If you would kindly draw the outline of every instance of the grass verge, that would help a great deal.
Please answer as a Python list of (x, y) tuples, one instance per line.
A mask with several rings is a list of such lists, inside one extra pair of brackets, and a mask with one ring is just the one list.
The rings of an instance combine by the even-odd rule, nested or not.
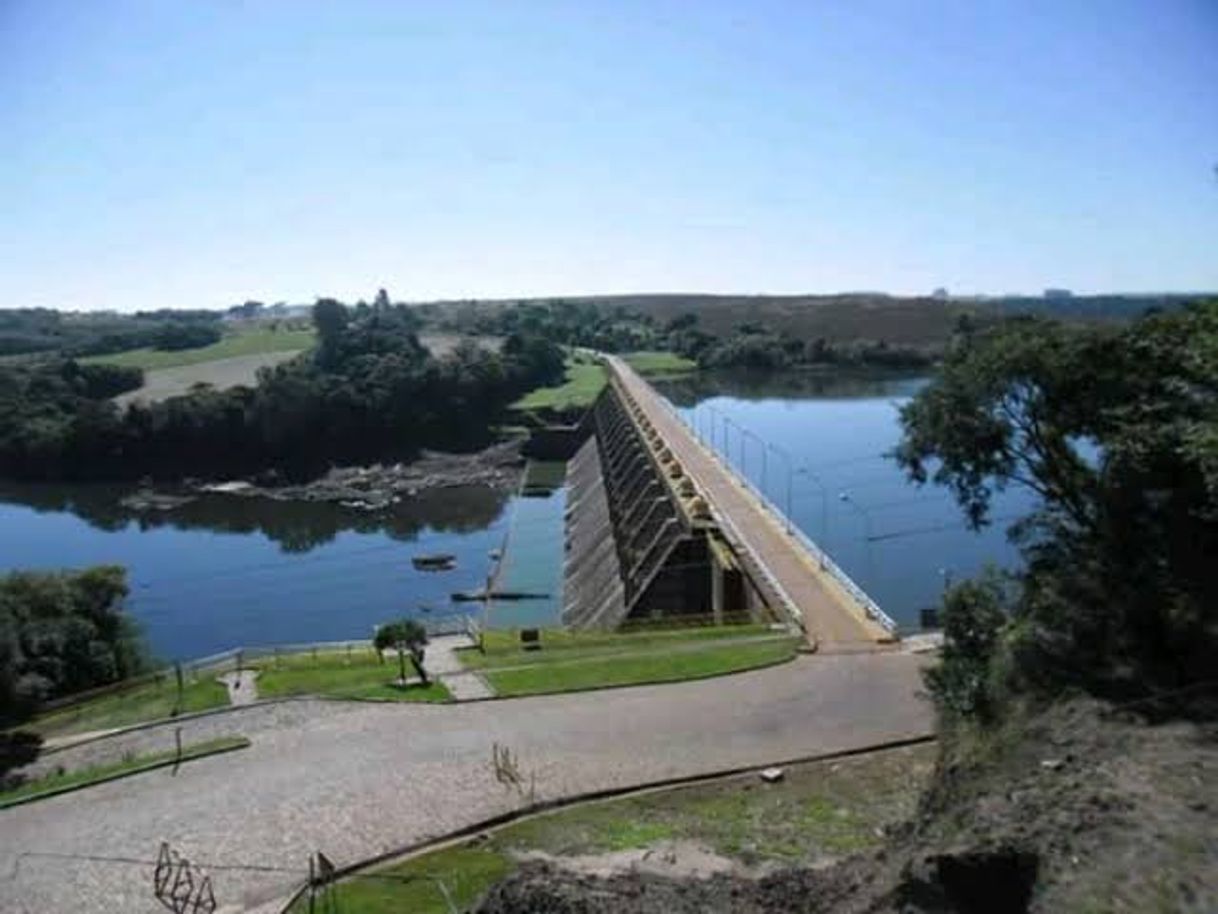
[(471, 649), (459, 650), (458, 655), (466, 667), (483, 670), (524, 665), (540, 665), (603, 657), (675, 646), (706, 643), (718, 640), (765, 636), (772, 633), (768, 626), (759, 624), (745, 624), (661, 629), (627, 633), (588, 631), (584, 632), (555, 628), (540, 629), (538, 649), (526, 650), (520, 639), (520, 629), (489, 630), (484, 633), (484, 653)]
[(567, 356), (565, 380), (562, 384), (533, 390), (512, 404), (513, 410), (528, 411), (546, 409), (559, 410), (585, 408), (592, 404), (606, 383), (605, 369), (591, 356), (575, 354)]
[(668, 351), (639, 351), (623, 355), (624, 360), (642, 375), (668, 375), (689, 373), (698, 369), (697, 362)]
[(581, 662), (549, 663), (520, 669), (488, 670), (484, 675), (498, 696), (518, 696), (704, 678), (771, 665), (791, 660), (796, 654), (797, 641), (791, 637), (771, 640), (721, 645), (708, 644), (695, 650), (672, 652), (657, 651), (646, 655), (631, 654), (587, 659)]
[(175, 750), (145, 754), (113, 763), (53, 774), (27, 781), (14, 788), (0, 792), (0, 809), (38, 800), (112, 780), (168, 766), (178, 761), (185, 762), (220, 753), (248, 747), (251, 743), (245, 737), (224, 737), (184, 746), (180, 757)]
[[(315, 695), (334, 698), (426, 702), (441, 702), (451, 700), (451, 695), (443, 684), (434, 681), (427, 686), (408, 684), (404, 687), (395, 684), (400, 672), (396, 659), (382, 661), (370, 647), (348, 651), (329, 651), (286, 654), (260, 660), (253, 664), (259, 671), (257, 686), (259, 696), (268, 698), (301, 695)], [(408, 663), (408, 675), (412, 672)]]
[[(565, 857), (648, 848), (665, 841), (689, 841), (748, 867), (760, 864), (809, 865), (878, 845), (887, 829), (914, 814), (918, 797), (933, 771), (936, 746), (923, 744), (850, 757), (789, 766), (784, 781), (768, 785), (748, 775), (601, 802), (589, 803), (530, 818), (468, 842), (364, 873), (334, 887), (340, 909), (347, 914), (388, 914), (400, 911), (449, 914), (439, 882), (449, 892), (458, 910), (468, 910), (499, 880), (512, 871), (522, 853), (538, 852)], [(299, 899), (292, 912), (302, 914), (308, 910), (308, 898)]]
[(34, 731), (46, 738), (58, 737), (93, 731), (117, 728), (169, 717), (175, 714), (191, 713), (229, 705), (228, 692), (224, 685), (209, 677), (186, 683), (180, 703), (174, 674), (161, 674), (155, 679), (43, 714), (21, 728)]
[(170, 351), (143, 348), (112, 354), (87, 357), (80, 361), (87, 363), (102, 363), (141, 368), (147, 371), (197, 364), (221, 359), (275, 352), (306, 350), (314, 345), (315, 335), (313, 329), (299, 330), (261, 328), (252, 330), (230, 333), (214, 344), (193, 349)]

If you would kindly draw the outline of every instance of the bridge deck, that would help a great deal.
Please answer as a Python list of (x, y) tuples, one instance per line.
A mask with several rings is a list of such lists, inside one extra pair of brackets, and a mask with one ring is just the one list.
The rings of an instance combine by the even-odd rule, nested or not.
[(777, 596), (794, 604), (800, 613), (810, 641), (821, 650), (835, 651), (864, 649), (893, 640), (889, 632), (871, 618), (819, 564), (761, 502), (741, 484), (663, 403), (658, 393), (621, 359), (608, 355), (605, 361), (618, 382), (643, 411), (721, 521), (726, 519), (725, 534), (741, 541), (733, 544), (747, 553), (746, 559), (761, 566), (773, 582), (758, 582), (770, 591), (776, 582), (782, 593)]

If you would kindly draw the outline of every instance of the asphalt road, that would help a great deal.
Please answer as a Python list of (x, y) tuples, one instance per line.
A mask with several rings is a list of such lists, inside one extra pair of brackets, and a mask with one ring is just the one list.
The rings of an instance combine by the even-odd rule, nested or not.
[[(253, 740), (250, 749), (189, 763), (173, 776), (168, 768), (0, 812), (0, 910), (35, 912), (163, 912), (153, 897), (151, 863), (162, 841), (209, 869), (222, 910), (270, 909), (304, 879), (310, 853), (320, 850), (341, 865), (468, 825), (519, 806), (522, 801), (494, 780), (491, 743), (510, 746), (540, 800), (770, 762), (927, 734), (932, 728), (931, 710), (917, 697), (919, 657), (896, 653), (802, 657), (783, 666), (699, 682), (444, 706), (341, 703), (308, 700), (252, 706), (184, 723), (184, 742), (237, 732)], [(64, 761), (118, 757), (172, 744), (173, 726), (163, 726), (64, 751)]]

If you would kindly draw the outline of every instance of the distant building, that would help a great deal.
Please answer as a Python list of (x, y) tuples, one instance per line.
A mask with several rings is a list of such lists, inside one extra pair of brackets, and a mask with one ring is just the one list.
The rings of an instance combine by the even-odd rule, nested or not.
[(937, 287), (932, 293), (932, 298), (939, 300), (948, 300), (950, 296), (947, 288), (943, 287)]
[(1071, 290), (1060, 288), (1046, 288), (1042, 296), (1047, 300), (1062, 300), (1072, 298), (1073, 294)]

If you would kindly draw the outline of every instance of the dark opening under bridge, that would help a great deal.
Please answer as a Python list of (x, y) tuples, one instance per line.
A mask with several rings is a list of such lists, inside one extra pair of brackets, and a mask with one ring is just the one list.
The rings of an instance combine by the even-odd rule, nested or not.
[(768, 500), (739, 477), (695, 435), (669, 403), (620, 358), (604, 356), (609, 382), (585, 420), (588, 437), (570, 462), (563, 619), (572, 627), (609, 628), (659, 618), (706, 616), (721, 620), (743, 616), (784, 622), (801, 629), (815, 649), (834, 652), (875, 649), (896, 641), (896, 626), (868, 596)]

